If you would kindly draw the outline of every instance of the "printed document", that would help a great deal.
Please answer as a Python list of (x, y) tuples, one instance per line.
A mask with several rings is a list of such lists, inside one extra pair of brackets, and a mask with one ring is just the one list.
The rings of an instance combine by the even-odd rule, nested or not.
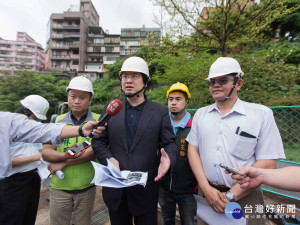
[(95, 172), (94, 179), (90, 182), (95, 184), (95, 185), (107, 187), (120, 188), (132, 186), (137, 185), (143, 185), (145, 188), (147, 182), (148, 174), (147, 172), (132, 171), (124, 170), (120, 172), (114, 165), (113, 163), (112, 163), (107, 159), (108, 166), (105, 166), (95, 162), (91, 162), (94, 168)]

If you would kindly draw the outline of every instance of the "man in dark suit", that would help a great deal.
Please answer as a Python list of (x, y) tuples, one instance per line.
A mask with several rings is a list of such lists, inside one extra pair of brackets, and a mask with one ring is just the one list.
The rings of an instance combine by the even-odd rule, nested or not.
[(123, 101), (123, 107), (119, 113), (108, 121), (106, 130), (97, 138), (93, 139), (92, 146), (95, 154), (102, 164), (106, 164), (106, 157), (120, 170), (140, 171), (149, 173), (146, 187), (138, 185), (132, 187), (122, 188), (111, 188), (103, 187), (103, 198), (109, 210), (111, 225), (132, 225), (134, 221), (135, 225), (157, 225), (157, 208), (159, 187), (158, 180), (164, 176), (175, 162), (177, 149), (175, 138), (170, 121), (167, 108), (159, 104), (149, 101), (144, 94), (147, 83), (150, 79), (148, 67), (145, 61), (138, 57), (131, 57), (125, 60), (119, 73), (121, 81), (121, 85), (122, 91), (126, 97)]

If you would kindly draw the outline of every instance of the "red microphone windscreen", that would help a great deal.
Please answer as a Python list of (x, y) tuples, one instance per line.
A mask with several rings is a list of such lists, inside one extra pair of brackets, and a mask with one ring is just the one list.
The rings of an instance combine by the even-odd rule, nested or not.
[(111, 116), (114, 116), (118, 114), (122, 108), (123, 104), (122, 101), (118, 100), (120, 99), (116, 99), (111, 102), (110, 103), (107, 107), (106, 109), (106, 113)]

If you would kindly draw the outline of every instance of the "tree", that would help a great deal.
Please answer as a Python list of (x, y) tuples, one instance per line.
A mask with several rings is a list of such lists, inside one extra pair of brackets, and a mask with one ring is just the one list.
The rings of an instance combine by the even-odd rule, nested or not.
[(294, 11), (292, 11), (286, 15), (281, 16), (281, 17), (274, 21), (271, 25), (272, 26), (274, 30), (278, 28), (280, 28), (280, 36), (283, 37), (287, 36), (286, 37), (291, 40), (296, 40), (294, 39), (299, 38), (300, 32), (300, 5), (298, 0), (294, 0), (286, 3), (287, 9), (294, 8), (298, 9)]
[(157, 5), (161, 6), (161, 10), (167, 14), (166, 18), (169, 22), (164, 29), (169, 34), (176, 39), (176, 44), (181, 45), (185, 45), (187, 51), (211, 50), (216, 51), (221, 51), (223, 56), (227, 55), (229, 49), (237, 49), (247, 44), (255, 42), (259, 43), (263, 40), (268, 39), (266, 30), (271, 29), (270, 24), (280, 16), (284, 15), (296, 10), (297, 6), (292, 7), (288, 9), (284, 3), (291, 0), (263, 0), (258, 4), (254, 4), (252, 0), (221, 0), (217, 1), (197, 0), (151, 0)]
[(65, 79), (59, 79), (51, 75), (44, 75), (33, 72), (16, 72), (14, 76), (0, 77), (0, 110), (4, 111), (8, 111), (15, 112), (18, 106), (20, 106), (20, 100), (27, 96), (32, 94), (36, 94), (41, 96), (48, 100), (50, 107), (47, 114), (49, 120), (51, 114), (55, 113), (55, 107), (61, 102), (65, 102), (67, 94), (65, 89), (69, 81)]

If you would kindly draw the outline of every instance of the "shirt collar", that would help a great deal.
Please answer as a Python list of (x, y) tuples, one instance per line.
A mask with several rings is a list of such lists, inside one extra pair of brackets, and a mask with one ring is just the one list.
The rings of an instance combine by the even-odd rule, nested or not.
[[(230, 111), (227, 115), (230, 114), (234, 112), (244, 115), (246, 115), (246, 111), (243, 104), (243, 100), (242, 102), (238, 97), (237, 100), (234, 105)], [(219, 110), (215, 102), (213, 105), (209, 106), (210, 107), (208, 111), (209, 113), (213, 111), (218, 111), (219, 113)]]
[(76, 120), (78, 119), (73, 115), (72, 111), (70, 111), (70, 115), (73, 120), (80, 121), (87, 118), (88, 112), (89, 114), (89, 108), (85, 114), (81, 116), (80, 120)]
[(134, 107), (132, 106), (131, 105), (126, 99), (126, 108), (128, 109), (132, 108), (137, 110), (142, 111), (146, 102), (147, 99), (145, 99), (145, 101), (140, 104)]
[(178, 127), (183, 128), (185, 128), (191, 117), (190, 113), (185, 110), (185, 115), (175, 127), (174, 122), (174, 121), (171, 115), (171, 112), (169, 112), (169, 114), (170, 118), (174, 133), (176, 134), (176, 132), (178, 128)]

